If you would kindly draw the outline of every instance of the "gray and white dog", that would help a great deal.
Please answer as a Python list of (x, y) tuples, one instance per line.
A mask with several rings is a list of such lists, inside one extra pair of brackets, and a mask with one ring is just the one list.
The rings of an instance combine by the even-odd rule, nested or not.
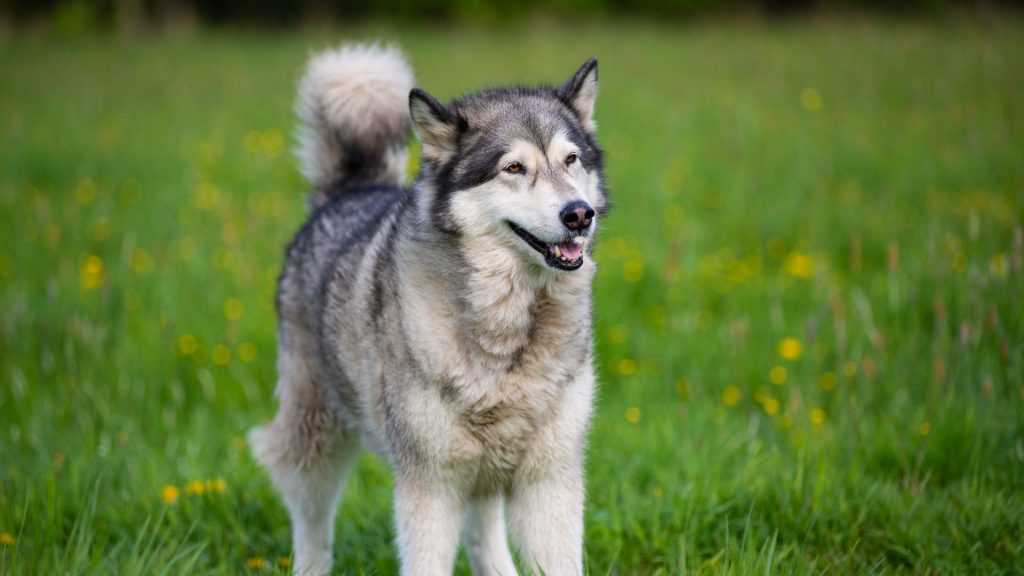
[[(403, 575), (450, 575), (461, 535), (475, 574), (516, 574), (505, 528), (506, 517), (526, 570), (550, 575), (581, 574), (584, 500), (583, 453), (595, 389), (592, 353), (591, 284), (596, 268), (590, 256), (590, 241), (606, 205), (601, 152), (595, 139), (596, 60), (589, 60), (560, 87), (489, 89), (444, 104), (413, 85), (413, 74), (397, 49), (349, 44), (313, 57), (301, 82), (297, 106), (302, 122), (299, 154), (304, 174), (313, 185), (312, 215), (290, 245), (277, 293), (279, 351), (276, 418), (250, 434), (251, 447), (281, 493), (292, 520), (296, 574), (321, 574), (331, 571), (334, 515), (345, 478), (362, 444), (387, 458), (393, 468), (395, 519)], [(412, 187), (403, 186), (410, 126), (422, 143), (422, 167)]]

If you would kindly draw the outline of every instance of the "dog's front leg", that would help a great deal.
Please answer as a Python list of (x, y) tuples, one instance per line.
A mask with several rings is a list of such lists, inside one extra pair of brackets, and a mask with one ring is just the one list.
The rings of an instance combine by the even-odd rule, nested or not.
[(396, 474), (394, 495), (397, 535), (402, 574), (406, 576), (448, 576), (452, 573), (464, 509), (463, 499), (453, 486), (428, 480), (428, 476), (410, 472)]
[(547, 474), (535, 479), (520, 479), (513, 488), (508, 505), (510, 524), (522, 557), (528, 564), (533, 573), (549, 576), (574, 576), (582, 574), (583, 509), (584, 499), (584, 487), (581, 461), (568, 464), (556, 473)]

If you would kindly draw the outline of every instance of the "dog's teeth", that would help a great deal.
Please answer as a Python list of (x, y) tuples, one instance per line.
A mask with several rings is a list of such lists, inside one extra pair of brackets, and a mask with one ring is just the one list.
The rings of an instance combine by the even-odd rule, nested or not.
[(553, 251), (556, 256), (557, 257), (561, 258), (561, 252), (558, 246), (559, 245), (555, 245), (553, 249)]

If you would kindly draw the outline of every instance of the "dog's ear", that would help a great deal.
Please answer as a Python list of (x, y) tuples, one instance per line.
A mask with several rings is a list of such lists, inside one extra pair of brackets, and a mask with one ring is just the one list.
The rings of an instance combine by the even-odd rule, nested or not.
[(422, 145), (422, 154), (424, 158), (438, 161), (442, 161), (455, 152), (460, 124), (458, 116), (453, 111), (426, 92), (418, 88), (413, 88), (409, 95), (410, 112), (416, 134)]
[(561, 85), (557, 90), (558, 95), (576, 111), (587, 131), (592, 133), (597, 129), (594, 120), (594, 112), (598, 87), (598, 68), (596, 59), (592, 58), (584, 63), (571, 78)]

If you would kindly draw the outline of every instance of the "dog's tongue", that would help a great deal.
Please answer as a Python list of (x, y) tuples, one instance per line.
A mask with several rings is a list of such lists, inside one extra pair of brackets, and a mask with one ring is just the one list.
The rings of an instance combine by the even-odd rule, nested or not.
[(582, 247), (574, 242), (572, 241), (571, 241), (557, 245), (560, 253), (566, 259), (572, 261), (576, 260), (582, 255)]

